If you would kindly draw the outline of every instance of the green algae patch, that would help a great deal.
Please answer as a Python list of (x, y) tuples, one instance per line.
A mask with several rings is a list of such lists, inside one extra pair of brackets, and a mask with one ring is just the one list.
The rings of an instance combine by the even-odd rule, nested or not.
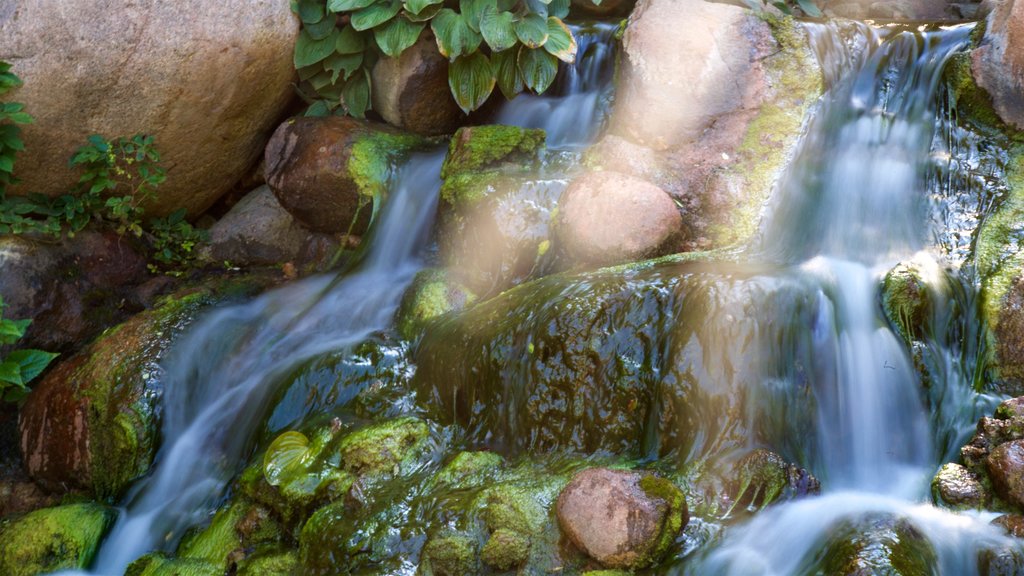
[(479, 565), (476, 552), (477, 548), (476, 542), (472, 539), (464, 536), (454, 535), (450, 535), (432, 539), (422, 548), (419, 572), (420, 576), (459, 576), (479, 573)]
[(218, 564), (207, 562), (202, 560), (169, 558), (161, 553), (155, 553), (144, 556), (132, 563), (125, 572), (125, 576), (223, 576), (225, 572), (224, 567)]
[(429, 433), (429, 428), (426, 423), (415, 418), (404, 418), (372, 425), (347, 435), (341, 441), (338, 448), (341, 458), (341, 467), (346, 471), (357, 476), (393, 473), (412, 461), (424, 449)]
[(500, 125), (486, 125), (460, 128), (451, 140), (441, 175), (444, 182), (441, 191), (441, 197), (449, 205), (460, 209), (468, 207), (488, 195), (495, 181), (499, 180), (508, 167), (532, 166), (544, 144), (546, 136), (543, 130)]
[(437, 485), (450, 487), (454, 489), (465, 489), (479, 486), (493, 478), (505, 461), (500, 455), (490, 452), (461, 452), (440, 470), (432, 481)]
[(403, 297), (396, 316), (396, 329), (401, 337), (412, 341), (422, 329), (426, 322), (439, 316), (464, 309), (476, 300), (476, 296), (462, 285), (452, 280), (446, 271), (439, 269), (426, 269), (417, 274), (413, 282)]
[(935, 552), (925, 537), (906, 520), (884, 514), (872, 514), (858, 519), (843, 521), (829, 530), (830, 537), (825, 547), (820, 552), (815, 567), (803, 573), (810, 575), (822, 573), (840, 575), (869, 574), (890, 574), (894, 576), (927, 576), (936, 573), (937, 559)]
[(352, 144), (350, 154), (346, 165), (350, 176), (358, 188), (360, 195), (369, 198), (379, 198), (386, 195), (391, 174), (396, 163), (415, 151), (425, 149), (429, 144), (429, 140), (410, 134), (368, 130), (357, 136)]
[(0, 574), (7, 576), (31, 576), (67, 569), (84, 569), (90, 564), (102, 538), (117, 516), (111, 509), (95, 504), (73, 504), (38, 510), (16, 519), (0, 528)]
[(200, 560), (215, 565), (221, 565), (224, 570), (231, 568), (233, 552), (256, 548), (260, 544), (272, 543), (281, 540), (281, 528), (265, 508), (242, 501), (237, 501), (233, 504), (220, 510), (205, 529), (186, 535), (178, 548), (178, 557), (183, 559)]
[(523, 564), (528, 560), (530, 551), (530, 543), (528, 537), (514, 531), (505, 529), (500, 529), (493, 532), (481, 551), (481, 558), (484, 563), (499, 570), (506, 571), (517, 567)]
[(657, 538), (646, 558), (641, 558), (637, 565), (641, 566), (653, 564), (663, 557), (675, 541), (679, 534), (689, 521), (689, 515), (685, 495), (677, 486), (667, 479), (652, 475), (646, 475), (641, 478), (639, 485), (647, 496), (664, 501), (669, 507)]
[(932, 314), (932, 305), (928, 285), (920, 271), (908, 263), (901, 263), (888, 272), (882, 282), (882, 305), (883, 311), (891, 326), (895, 327), (906, 343), (910, 344), (915, 340), (923, 337), (927, 329), (926, 325)]
[(237, 576), (294, 576), (301, 573), (299, 569), (298, 556), (295, 551), (275, 547), (257, 551), (246, 559), (238, 563)]

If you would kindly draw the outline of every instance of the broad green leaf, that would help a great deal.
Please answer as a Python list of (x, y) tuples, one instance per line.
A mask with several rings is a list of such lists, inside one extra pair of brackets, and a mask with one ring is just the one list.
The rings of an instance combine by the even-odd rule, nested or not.
[(442, 55), (452, 60), (459, 56), (471, 53), (477, 49), (482, 41), (482, 37), (468, 27), (462, 15), (446, 8), (441, 10), (432, 21), (431, 26), (436, 38), (438, 48)]
[(428, 6), (421, 11), (417, 13), (404, 12), (404, 17), (413, 22), (427, 22), (434, 18), (443, 8), (444, 4), (434, 4), (429, 6)]
[(16, 362), (5, 361), (0, 363), (0, 383), (6, 383), (18, 386), (23, 386), (24, 384), (23, 380), (22, 380), (20, 367)]
[(335, 53), (326, 59), (323, 64), (325, 69), (329, 70), (332, 74), (332, 79), (331, 84), (336, 83), (339, 77), (347, 80), (363, 63), (363, 53), (351, 54), (343, 54)]
[(313, 39), (318, 40), (324, 39), (331, 35), (332, 31), (336, 28), (337, 18), (337, 14), (329, 14), (318, 22), (313, 24), (305, 24), (304, 29)]
[(498, 87), (507, 100), (511, 100), (520, 93), (525, 88), (517, 64), (518, 54), (521, 49), (517, 47), (507, 50), (492, 54), (491, 59), (495, 72)]
[(420, 14), (425, 8), (436, 5), (442, 5), (444, 0), (404, 0), (405, 9), (412, 14)]
[(8, 354), (5, 361), (12, 362), (19, 364), (23, 383), (27, 383), (33, 380), (42, 373), (45, 368), (59, 355), (57, 354), (38, 350), (29, 349), (27, 350), (16, 350)]
[(362, 53), (365, 48), (365, 35), (356, 30), (350, 26), (346, 26), (339, 34), (335, 46), (335, 51), (341, 54), (351, 54)]
[(316, 40), (310, 37), (308, 33), (304, 31), (301, 32), (296, 42), (294, 56), (294, 67), (299, 68), (318, 63), (334, 52), (335, 46), (339, 33), (336, 28), (328, 37), (320, 40)]
[(272, 486), (278, 486), (288, 480), (287, 476), (303, 471), (307, 465), (307, 457), (309, 453), (309, 440), (304, 434), (294, 431), (288, 431), (277, 437), (271, 444), (264, 455), (263, 468), (265, 479)]
[(318, 100), (309, 106), (304, 114), (307, 117), (326, 117), (331, 113), (330, 106), (325, 100)]
[(515, 31), (516, 35), (523, 44), (529, 48), (540, 48), (547, 41), (548, 35), (548, 25), (546, 17), (534, 13), (527, 15), (515, 25)]
[(324, 66), (321, 62), (316, 64), (298, 69), (297, 71), (300, 81), (306, 81), (320, 73), (324, 70)]
[(480, 23), (480, 32), (490, 48), (496, 53), (514, 47), (517, 42), (513, 14), (509, 12), (503, 12), (499, 13), (494, 5), (490, 5), (482, 12)]
[(403, 18), (397, 18), (373, 30), (378, 45), (382, 52), (388, 56), (397, 58), (404, 51), (416, 42), (421, 32), (426, 27), (425, 23), (415, 23)]
[(571, 0), (552, 0), (548, 7), (548, 15), (549, 17), (553, 16), (564, 20), (569, 15)]
[(557, 58), (567, 63), (574, 63), (577, 52), (577, 44), (571, 32), (565, 24), (560, 20), (554, 17), (549, 17), (547, 21), (548, 29), (548, 38), (544, 45), (545, 50)]
[(556, 77), (558, 68), (558, 59), (542, 49), (527, 49), (523, 48), (520, 53), (518, 60), (518, 67), (524, 83), (529, 88), (536, 93), (540, 94), (547, 90)]
[(483, 12), (487, 7), (495, 4), (494, 0), (459, 0), (459, 10), (469, 28), (476, 32), (480, 32), (480, 22)]
[(493, 65), (485, 55), (478, 51), (469, 55), (456, 58), (449, 66), (449, 85), (452, 93), (461, 109), (467, 114), (483, 105), (492, 92), (496, 82)]
[(298, 0), (297, 5), (297, 12), (304, 25), (314, 24), (319, 22), (324, 18), (325, 12), (325, 7), (323, 3), (316, 0)]
[(361, 73), (357, 72), (347, 81), (341, 93), (342, 101), (351, 116), (359, 118), (363, 118), (370, 106), (371, 90), (369, 76), (369, 72), (364, 68)]
[(823, 15), (820, 9), (818, 8), (813, 0), (797, 0), (797, 2), (802, 11), (808, 16), (815, 18), (823, 17)]
[(364, 31), (375, 27), (382, 24), (395, 17), (401, 9), (402, 5), (400, 0), (381, 0), (368, 7), (353, 13), (350, 20), (351, 26), (358, 31)]
[(322, 91), (326, 88), (333, 85), (335, 83), (336, 77), (332, 72), (325, 70), (309, 80), (310, 84), (318, 94), (322, 95)]
[(332, 12), (338, 13), (343, 12), (349, 12), (365, 8), (373, 4), (377, 0), (329, 0), (327, 4), (327, 9)]
[(549, 10), (548, 3), (544, 2), (541, 0), (525, 0), (525, 4), (528, 12), (533, 13), (545, 18), (549, 15)]
[(23, 320), (14, 320), (4, 319), (0, 321), (0, 344), (6, 345), (15, 343), (22, 338), (29, 325), (31, 324), (31, 320), (27, 319)]

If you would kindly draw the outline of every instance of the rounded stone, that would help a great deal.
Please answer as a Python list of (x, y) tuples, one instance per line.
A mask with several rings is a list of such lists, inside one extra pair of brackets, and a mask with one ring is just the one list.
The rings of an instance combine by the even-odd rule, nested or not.
[(373, 107), (386, 121), (394, 126), (424, 135), (450, 134), (458, 128), (465, 117), (451, 95), (448, 80), (448, 60), (439, 53), (433, 34), (424, 34), (419, 41), (396, 58), (382, 57), (374, 67), (372, 73), (373, 92)]
[(987, 459), (987, 467), (996, 489), (1002, 497), (1017, 506), (1024, 506), (1024, 440), (1016, 440), (999, 445), (993, 449)]
[(559, 202), (556, 234), (562, 248), (571, 258), (579, 262), (597, 265), (608, 265), (628, 262), (659, 255), (672, 237), (679, 233), (682, 223), (678, 209), (670, 196), (660, 188), (646, 181), (628, 175), (612, 172), (592, 172), (574, 180), (563, 194)]
[(649, 564), (655, 554), (671, 510), (670, 504), (663, 499), (650, 496), (641, 486), (642, 476), (634, 472), (592, 467), (575, 475), (559, 496), (557, 502), (557, 515), (561, 528), (575, 546), (605, 566), (613, 568), (637, 568)]
[(257, 162), (265, 139), (293, 97), (293, 47), (299, 31), (299, 21), (291, 11), (288, 0), (248, 0), (152, 2), (109, 0), (70, 3), (63, 0), (14, 0), (0, 5), (0, 60), (8, 61), (25, 84), (7, 96), (10, 100), (23, 103), (36, 122), (24, 127), (25, 151), (18, 155), (15, 174), (22, 181), (9, 191), (14, 194), (33, 192), (55, 197), (70, 192), (78, 179), (78, 172), (67, 165), (69, 157), (95, 132), (109, 138), (142, 134), (153, 135), (168, 177), (146, 209), (153, 215), (163, 215), (183, 207), (193, 216), (207, 209)]
[(986, 497), (984, 488), (976, 476), (965, 467), (956, 463), (949, 463), (941, 467), (933, 480), (933, 490), (936, 497), (946, 504), (956, 508), (979, 508), (983, 507)]

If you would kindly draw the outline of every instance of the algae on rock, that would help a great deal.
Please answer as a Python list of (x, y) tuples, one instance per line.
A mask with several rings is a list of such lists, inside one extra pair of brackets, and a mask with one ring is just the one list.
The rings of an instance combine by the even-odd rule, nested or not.
[(90, 564), (102, 538), (115, 520), (116, 514), (113, 510), (96, 504), (72, 504), (37, 510), (0, 526), (0, 572), (6, 576), (31, 576), (67, 569), (84, 569)]

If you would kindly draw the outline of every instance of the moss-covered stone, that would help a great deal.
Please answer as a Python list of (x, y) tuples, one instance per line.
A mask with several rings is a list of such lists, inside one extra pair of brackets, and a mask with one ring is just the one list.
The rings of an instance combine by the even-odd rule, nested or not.
[(89, 565), (103, 536), (117, 515), (110, 509), (96, 504), (72, 504), (38, 510), (11, 521), (0, 528), (0, 573), (9, 576), (31, 576), (67, 569), (82, 569)]
[(981, 87), (977, 83), (972, 72), (972, 58), (970, 52), (962, 52), (952, 56), (944, 71), (944, 77), (951, 100), (952, 105), (962, 119), (966, 120), (976, 127), (986, 131), (996, 131), (1016, 137), (1024, 136), (1003, 121), (995, 110), (991, 96)]
[(238, 563), (237, 576), (294, 576), (299, 573), (298, 554), (294, 551), (277, 547), (269, 547), (258, 551)]
[(642, 559), (638, 565), (648, 565), (656, 562), (663, 557), (678, 537), (680, 533), (689, 521), (689, 513), (684, 493), (670, 480), (654, 475), (644, 475), (640, 481), (640, 488), (651, 498), (663, 500), (669, 507), (656, 541), (652, 547), (647, 558)]
[(393, 473), (402, 466), (410, 463), (423, 449), (429, 434), (429, 426), (424, 422), (414, 418), (402, 418), (396, 420), (375, 424), (361, 429), (343, 437), (338, 447), (341, 458), (341, 467), (346, 471), (359, 476)]
[(387, 194), (388, 184), (394, 164), (414, 151), (424, 149), (428, 144), (428, 140), (414, 134), (379, 131), (367, 131), (354, 139), (348, 159), (347, 168), (361, 195), (369, 199)]
[(455, 535), (451, 535), (432, 539), (422, 548), (419, 572), (422, 576), (459, 576), (479, 573), (479, 564), (477, 558), (477, 546), (474, 540), (467, 537)]
[(894, 576), (926, 576), (937, 573), (937, 560), (935, 552), (926, 538), (911, 524), (905, 520), (888, 514), (875, 514), (856, 519), (843, 521), (829, 531), (829, 541), (818, 557), (819, 562), (814, 568), (806, 572), (808, 575), (821, 573), (839, 576), (852, 576), (860, 574), (890, 574)]
[(931, 300), (929, 296), (929, 287), (920, 270), (908, 263), (901, 263), (888, 272), (882, 281), (882, 306), (886, 317), (908, 344), (923, 337), (927, 329), (926, 322), (931, 318)]
[(481, 558), (484, 563), (500, 570), (506, 571), (517, 567), (526, 562), (529, 556), (530, 548), (529, 538), (519, 533), (504, 529), (493, 532), (481, 551)]
[(477, 299), (474, 294), (458, 283), (453, 281), (445, 270), (437, 269), (427, 269), (418, 273), (409, 289), (405, 293), (396, 316), (396, 328), (400, 336), (408, 340), (414, 339), (424, 322), (447, 313), (463, 310)]
[(224, 567), (218, 563), (211, 563), (203, 560), (170, 558), (160, 553), (154, 553), (142, 557), (134, 562), (127, 568), (125, 576), (222, 576), (225, 572)]
[(226, 571), (240, 557), (245, 557), (245, 550), (250, 550), (260, 545), (279, 541), (282, 535), (280, 526), (271, 516), (268, 509), (240, 500), (218, 512), (205, 529), (187, 535), (178, 547), (178, 558), (200, 560), (216, 565), (221, 565)]
[(524, 161), (532, 164), (538, 152), (544, 145), (546, 135), (543, 130), (501, 125), (485, 125), (460, 128), (451, 140), (441, 175), (445, 182), (441, 191), (442, 199), (452, 206), (465, 207), (482, 198), (480, 182), (490, 179), (497, 173), (494, 169), (503, 163)]
[(441, 469), (434, 478), (435, 483), (457, 489), (475, 487), (489, 480), (502, 465), (505, 460), (499, 455), (491, 452), (480, 451), (476, 452), (461, 452)]

